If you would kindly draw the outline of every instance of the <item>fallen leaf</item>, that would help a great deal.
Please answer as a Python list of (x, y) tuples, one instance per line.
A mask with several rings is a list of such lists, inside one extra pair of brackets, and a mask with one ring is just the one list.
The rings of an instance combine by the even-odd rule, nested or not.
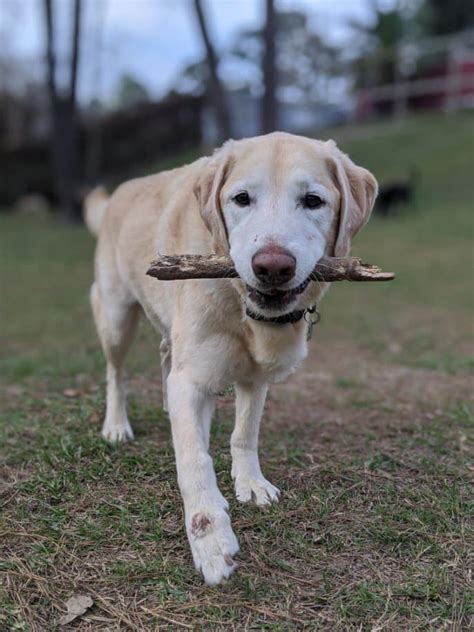
[(402, 350), (402, 347), (399, 343), (395, 342), (391, 342), (388, 346), (388, 350), (391, 354), (396, 355), (400, 354)]
[(12, 396), (21, 396), (24, 392), (22, 387), (17, 385), (10, 385), (12, 386), (7, 386), (5, 390), (6, 390), (7, 395)]
[(67, 600), (66, 605), (68, 613), (62, 617), (59, 621), (59, 625), (66, 625), (85, 613), (93, 604), (92, 598), (88, 595), (75, 595)]
[(80, 391), (79, 389), (70, 388), (63, 390), (63, 395), (66, 397), (71, 398), (75, 398), (79, 396), (81, 392)]
[(101, 421), (102, 417), (101, 416), (97, 411), (93, 411), (89, 417), (89, 422), (93, 423), (97, 423)]

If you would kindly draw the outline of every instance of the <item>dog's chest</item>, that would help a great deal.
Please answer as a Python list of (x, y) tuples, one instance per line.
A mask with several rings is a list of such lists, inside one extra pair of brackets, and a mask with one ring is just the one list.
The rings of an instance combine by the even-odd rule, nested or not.
[(256, 324), (249, 327), (246, 333), (246, 343), (249, 354), (257, 370), (265, 381), (272, 382), (282, 380), (296, 369), (306, 357), (308, 350), (305, 323), (299, 323), (294, 325), (282, 325)]

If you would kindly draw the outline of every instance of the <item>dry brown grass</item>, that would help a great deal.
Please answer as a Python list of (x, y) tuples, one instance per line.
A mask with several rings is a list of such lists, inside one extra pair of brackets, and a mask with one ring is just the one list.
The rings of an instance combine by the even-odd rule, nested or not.
[[(234, 579), (221, 589), (206, 588), (194, 571), (182, 526), (182, 515), (166, 418), (155, 419), (157, 375), (132, 380), (134, 395), (132, 414), (138, 437), (136, 444), (112, 448), (96, 438), (100, 424), (96, 406), (102, 407), (101, 396), (89, 384), (78, 389), (78, 398), (66, 398), (61, 392), (31, 397), (22, 411), (36, 422), (17, 425), (4, 468), (2, 537), (7, 607), (3, 624), (30, 630), (52, 629), (64, 611), (64, 603), (73, 594), (91, 594), (95, 606), (70, 627), (79, 630), (204, 628), (209, 629), (275, 628), (352, 629), (468, 629), (469, 565), (467, 466), (470, 418), (466, 407), (456, 408), (455, 400), (470, 398), (470, 382), (466, 375), (447, 375), (421, 370), (391, 368), (361, 359), (356, 381), (351, 379), (347, 345), (341, 358), (336, 345), (318, 344), (304, 370), (273, 390), (264, 421), (262, 454), (265, 472), (284, 492), (281, 504), (266, 510), (230, 503), (234, 526), (241, 543), (240, 567)], [(231, 499), (230, 462), (226, 444), (231, 427), (229, 398), (221, 400), (213, 440), (216, 468), (225, 495)], [(11, 395), (8, 402), (14, 411), (14, 397), (24, 401), (24, 393)], [(318, 352), (331, 360), (320, 370)]]

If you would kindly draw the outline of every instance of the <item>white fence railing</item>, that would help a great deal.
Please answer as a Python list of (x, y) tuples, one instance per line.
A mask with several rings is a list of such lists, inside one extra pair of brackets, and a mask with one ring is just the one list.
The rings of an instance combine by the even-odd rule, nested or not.
[[(394, 115), (402, 115), (409, 109), (417, 106), (416, 99), (426, 98), (425, 107), (441, 108), (449, 112), (464, 107), (474, 107), (474, 31), (470, 30), (458, 34), (422, 40), (414, 44), (406, 44), (395, 48), (387, 49), (365, 59), (363, 63), (363, 87), (356, 92), (357, 107), (360, 119), (376, 112), (383, 106)], [(370, 78), (377, 75), (383, 65), (390, 64), (395, 80), (390, 83), (374, 85)]]

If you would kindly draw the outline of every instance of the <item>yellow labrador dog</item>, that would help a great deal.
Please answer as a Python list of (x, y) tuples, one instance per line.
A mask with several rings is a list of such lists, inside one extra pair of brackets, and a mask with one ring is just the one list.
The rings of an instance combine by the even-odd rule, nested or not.
[[(161, 338), (161, 355), (165, 402), (170, 416), (179, 484), (184, 504), (186, 529), (196, 568), (212, 586), (228, 578), (236, 567), (233, 558), (240, 548), (231, 526), (227, 502), (219, 490), (209, 451), (209, 438), (215, 395), (230, 384), (235, 386), (236, 418), (231, 440), (232, 470), (237, 500), (264, 505), (278, 500), (279, 490), (264, 477), (258, 461), (258, 433), (268, 384), (289, 375), (307, 355), (305, 310), (319, 301), (327, 287), (309, 281), (309, 275), (322, 255), (347, 256), (352, 238), (368, 220), (378, 189), (373, 175), (355, 164), (330, 141), (324, 142), (283, 133), (229, 142), (213, 154), (184, 167), (124, 183), (109, 199), (97, 191), (86, 201), (86, 221), (92, 232), (98, 236), (91, 300), (98, 333), (107, 361), (107, 408), (102, 435), (112, 442), (134, 439), (127, 415), (123, 364), (140, 312), (144, 312)], [(146, 276), (147, 265), (158, 254), (206, 254), (229, 253), (241, 278), (163, 282)]]

